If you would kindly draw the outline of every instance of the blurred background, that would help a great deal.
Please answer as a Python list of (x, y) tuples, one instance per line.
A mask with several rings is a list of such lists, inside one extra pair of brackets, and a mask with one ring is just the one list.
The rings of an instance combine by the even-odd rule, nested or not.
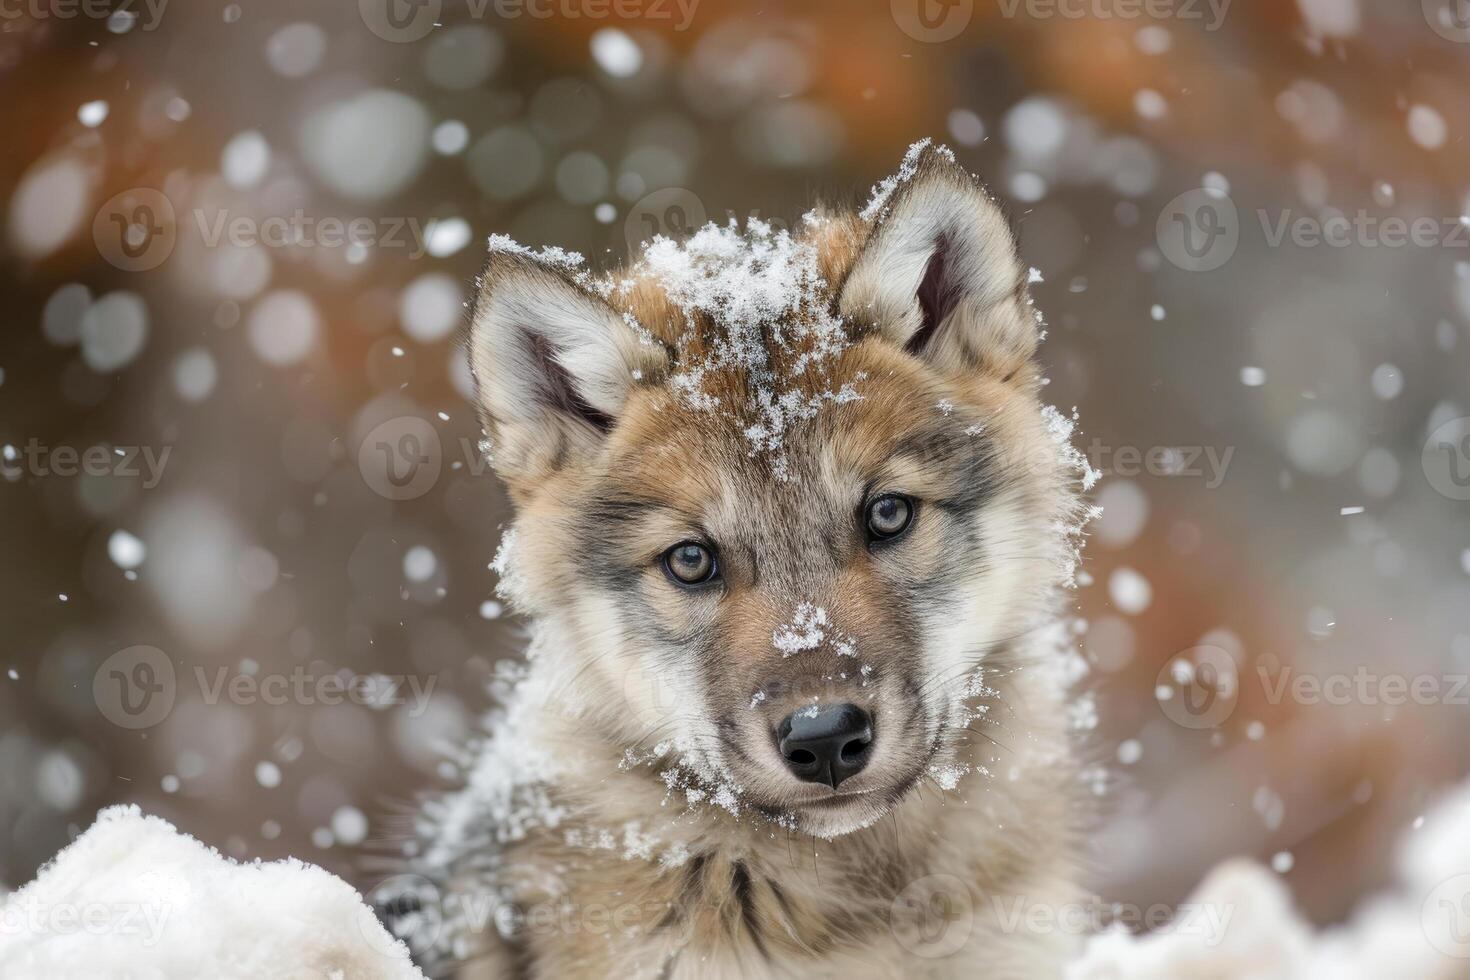
[(1470, 217), (1470, 17), (1457, 0), (1236, 0), (813, 0), (739, 4), (708, 0), (364, 0), (354, 3), (17, 0), (1, 5), (0, 277), (7, 309), (0, 358), (0, 885), (19, 886), (105, 804), (133, 801), (234, 856), (298, 856), (364, 882), (360, 854), (417, 794), (453, 783), (445, 757), (473, 731), (496, 660), (516, 654), (523, 631), (495, 600), (491, 560), (508, 510), (483, 460), (455, 333), (490, 233), (574, 249), (606, 268), (651, 235), (752, 216), (792, 225), (814, 201), (861, 202), (916, 138), (944, 140), (1013, 210), (1044, 313), (1050, 402), (1080, 414), (1080, 446), (1104, 474), (1079, 600), (1099, 717), (1089, 743), (1099, 795), (1091, 887), (1119, 902), (1176, 902), (1223, 855), (1252, 854), (1285, 876), (1311, 919), (1332, 922), (1386, 877), (1390, 844), (1470, 761)]

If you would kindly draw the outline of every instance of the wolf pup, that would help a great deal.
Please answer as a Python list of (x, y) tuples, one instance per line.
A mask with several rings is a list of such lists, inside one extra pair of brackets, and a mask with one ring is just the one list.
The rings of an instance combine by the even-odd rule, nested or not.
[(495, 563), (504, 595), (533, 624), (527, 661), (505, 672), (502, 708), (467, 763), (464, 788), (424, 809), (408, 887), (393, 898), (397, 928), (436, 969), (474, 977), (1057, 977), (1076, 937), (1035, 923), (1077, 900), (1074, 854), (1086, 793), (1070, 742), (1091, 711), (1068, 693), (1081, 665), (1060, 615), (1080, 543), (1086, 463), (1070, 444), (1071, 422), (1039, 401), (1039, 321), (1007, 219), (947, 149), (918, 143), (862, 212), (812, 211), (797, 235), (752, 220), (745, 229), (707, 225), (682, 244), (657, 237), (631, 269), (594, 279), (575, 256), (493, 238), (467, 341), (490, 454), (517, 510)]

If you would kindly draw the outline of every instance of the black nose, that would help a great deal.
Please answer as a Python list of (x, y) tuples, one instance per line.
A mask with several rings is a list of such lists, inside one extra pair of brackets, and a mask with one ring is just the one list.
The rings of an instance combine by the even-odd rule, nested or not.
[(863, 769), (871, 755), (870, 747), (873, 740), (871, 719), (867, 712), (852, 704), (838, 704), (806, 707), (797, 711), (783, 720), (777, 730), (778, 748), (791, 771), (803, 781), (824, 783), (835, 789), (840, 783)]

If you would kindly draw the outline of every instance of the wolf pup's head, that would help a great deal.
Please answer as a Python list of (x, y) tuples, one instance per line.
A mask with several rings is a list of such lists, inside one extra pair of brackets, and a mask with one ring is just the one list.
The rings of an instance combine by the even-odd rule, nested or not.
[(708, 225), (683, 244), (656, 238), (637, 266), (600, 280), (580, 271), (578, 257), (495, 241), (473, 316), (469, 353), (494, 461), (517, 507), (508, 594), (548, 632), (539, 654), (566, 683), (556, 698), (587, 721), (587, 737), (651, 753), (669, 783), (738, 811), (753, 810), (808, 832), (829, 836), (869, 825), (934, 772), (951, 771), (985, 678), (1017, 638), (1039, 625), (1069, 569), (1075, 479), (1055, 431), (1067, 423), (1041, 406), (1034, 354), (1041, 331), (1008, 222), (986, 192), (945, 150), (920, 144), (861, 214), (812, 212), (795, 235), (752, 221), (746, 229)]

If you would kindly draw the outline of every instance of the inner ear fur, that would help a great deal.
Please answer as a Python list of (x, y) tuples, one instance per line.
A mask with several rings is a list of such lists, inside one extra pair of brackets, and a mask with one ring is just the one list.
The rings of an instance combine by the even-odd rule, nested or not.
[(661, 376), (667, 364), (664, 348), (643, 335), (602, 297), (574, 278), (569, 272), (520, 252), (492, 250), (472, 315), (466, 344), (482, 422), (489, 434), (497, 470), (509, 481), (542, 479), (573, 459), (584, 460), (599, 451), (637, 385)]
[(980, 181), (964, 170), (944, 147), (926, 146), (906, 165), (889, 197), (868, 216), (868, 235), (839, 292), (838, 310), (846, 318), (869, 325), (898, 346), (946, 370), (978, 369), (1009, 378), (1034, 355), (1041, 331), (1027, 292), (1028, 276), (1007, 217)]

